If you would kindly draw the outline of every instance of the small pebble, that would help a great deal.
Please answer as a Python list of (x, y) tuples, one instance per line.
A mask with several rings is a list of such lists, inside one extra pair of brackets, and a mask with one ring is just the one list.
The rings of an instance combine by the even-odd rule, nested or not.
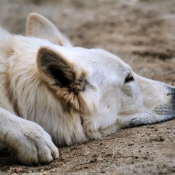
[(100, 173), (105, 173), (105, 170), (101, 170)]
[(21, 168), (19, 167), (17, 167), (13, 170), (17, 173), (19, 173), (21, 170)]

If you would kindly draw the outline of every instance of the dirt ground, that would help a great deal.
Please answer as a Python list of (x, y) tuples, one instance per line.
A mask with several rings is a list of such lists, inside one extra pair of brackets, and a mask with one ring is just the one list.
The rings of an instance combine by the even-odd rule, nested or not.
[[(63, 32), (71, 39), (75, 46), (80, 46), (89, 48), (96, 47), (103, 48), (118, 55), (126, 62), (131, 65), (134, 71), (143, 76), (168, 83), (175, 86), (175, 0), (92, 0), (94, 1), (83, 0), (0, 0), (0, 22), (2, 26), (14, 33), (20, 33), (25, 34), (25, 26), (26, 18), (30, 12), (36, 12), (46, 16), (56, 24), (62, 32)], [(12, 153), (0, 152), (0, 174), (17, 173), (64, 174), (72, 174), (76, 175), (83, 174), (115, 174), (119, 175), (142, 174), (161, 174), (166, 175), (175, 174), (175, 119), (162, 123), (126, 129), (120, 131), (115, 134), (97, 141), (92, 141), (78, 145), (59, 148), (61, 156), (51, 164), (39, 166), (27, 166), (21, 165)]]

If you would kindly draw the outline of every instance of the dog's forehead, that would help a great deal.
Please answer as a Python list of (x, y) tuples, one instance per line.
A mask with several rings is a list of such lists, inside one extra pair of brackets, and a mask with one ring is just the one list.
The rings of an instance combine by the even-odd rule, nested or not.
[(131, 69), (129, 65), (124, 62), (118, 57), (116, 55), (112, 54), (111, 53), (101, 49), (89, 49), (87, 53), (87, 60), (90, 60), (92, 63), (91, 67), (92, 66), (100, 69), (104, 69), (104, 71), (111, 73), (115, 72), (116, 74), (116, 70), (119, 74), (119, 72), (130, 71)]
[(131, 67), (124, 62), (118, 57), (112, 54), (111, 53), (101, 49), (90, 49), (78, 48), (74, 48), (72, 51), (74, 52), (70, 55), (70, 57), (74, 57), (74, 59), (78, 61), (76, 62), (80, 64), (88, 71), (89, 77), (93, 78), (91, 80), (92, 82), (95, 81), (94, 83), (100, 82), (101, 85), (104, 85), (106, 82), (106, 85), (113, 84), (113, 83), (118, 84), (120, 84), (121, 80), (128, 74), (126, 73), (131, 71)]

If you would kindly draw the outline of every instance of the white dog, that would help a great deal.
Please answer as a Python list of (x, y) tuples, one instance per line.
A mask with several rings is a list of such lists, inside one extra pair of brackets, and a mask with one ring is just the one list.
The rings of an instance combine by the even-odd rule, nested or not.
[(175, 89), (165, 84), (147, 79), (141, 77), (134, 73), (130, 67), (116, 56), (101, 49), (86, 49), (78, 47), (73, 47), (68, 39), (58, 31), (54, 25), (45, 18), (37, 14), (31, 14), (28, 19), (27, 28), (27, 36), (13, 35), (0, 28), (0, 131), (0, 143), (16, 151), (19, 161), (28, 165), (40, 163), (48, 163), (59, 156), (58, 149), (54, 144), (58, 145), (80, 143), (92, 139), (98, 139), (113, 133), (122, 128), (164, 121), (175, 117)]

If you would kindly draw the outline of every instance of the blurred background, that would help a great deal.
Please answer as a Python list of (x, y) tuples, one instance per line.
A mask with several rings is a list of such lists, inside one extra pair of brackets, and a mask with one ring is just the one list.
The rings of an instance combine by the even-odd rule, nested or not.
[(89, 47), (87, 48), (98, 47), (103, 48), (120, 56), (125, 61), (131, 65), (136, 72), (144, 76), (173, 84), (174, 80), (171, 75), (175, 73), (174, 71), (175, 59), (174, 61), (175, 50), (174, 52), (175, 44), (175, 0), (167, 0), (169, 1), (161, 0), (95, 0), (91, 1), (83, 0), (0, 0), (0, 25), (13, 33), (25, 35), (25, 29), (27, 16), (32, 12), (35, 12), (43, 15), (48, 18), (64, 33), (69, 37), (75, 46)]
[(13, 33), (25, 35), (25, 29), (27, 16), (32, 12), (35, 12), (43, 15), (48, 18), (64, 33), (69, 37), (75, 46), (80, 46), (89, 48), (96, 47), (100, 47), (120, 56), (125, 61), (130, 64), (137, 73), (147, 77), (173, 84), (174, 82), (174, 69), (175, 61), (174, 57), (175, 53), (174, 49), (175, 47), (175, 0), (95, 0), (91, 1), (83, 0), (0, 0), (0, 25)]

